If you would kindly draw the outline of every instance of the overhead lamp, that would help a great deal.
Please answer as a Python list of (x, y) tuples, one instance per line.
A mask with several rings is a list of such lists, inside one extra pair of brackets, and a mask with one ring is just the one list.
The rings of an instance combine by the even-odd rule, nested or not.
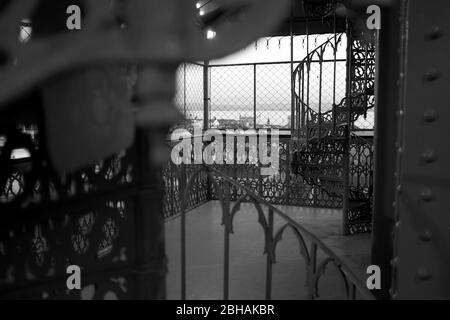
[(216, 32), (210, 29), (208, 29), (206, 33), (206, 38), (210, 40), (214, 39), (216, 36)]

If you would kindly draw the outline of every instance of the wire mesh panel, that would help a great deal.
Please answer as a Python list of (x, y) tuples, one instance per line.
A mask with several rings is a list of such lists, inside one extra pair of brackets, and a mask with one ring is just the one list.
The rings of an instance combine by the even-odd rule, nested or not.
[(231, 65), (229, 66), (212, 66), (210, 70), (210, 126), (213, 128), (229, 129), (238, 128), (254, 128), (254, 65)]
[(257, 128), (267, 128), (265, 127), (290, 129), (291, 103), (291, 67), (290, 63), (281, 63), (279, 64), (264, 64), (256, 65), (256, 124)]
[(204, 113), (203, 111), (204, 103), (203, 88), (203, 72), (204, 66), (196, 63), (184, 63), (178, 68), (176, 76), (176, 82), (177, 90), (174, 99), (174, 103), (185, 117), (185, 121), (178, 125), (186, 128), (191, 129), (195, 126), (203, 127), (203, 117)]

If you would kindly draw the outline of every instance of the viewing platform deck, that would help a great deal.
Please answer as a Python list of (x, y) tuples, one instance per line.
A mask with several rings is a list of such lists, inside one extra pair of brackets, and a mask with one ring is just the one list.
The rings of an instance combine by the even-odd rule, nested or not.
[[(186, 218), (187, 242), (187, 299), (222, 299), (223, 271), (224, 230), (221, 224), (221, 209), (218, 201), (211, 201), (187, 213)], [(264, 299), (266, 258), (264, 254), (264, 238), (261, 226), (258, 222), (256, 211), (252, 205), (247, 203), (242, 205), (242, 210), (237, 214), (230, 243), (230, 299)], [(345, 262), (349, 265), (365, 284), (365, 272), (370, 263), (370, 234), (359, 234), (351, 236), (342, 236), (340, 231), (342, 215), (341, 210), (283, 206), (278, 207), (317, 236)], [(287, 232), (280, 243), (277, 252), (277, 262), (273, 268), (273, 299), (301, 300), (307, 298), (307, 288), (305, 284), (305, 264), (293, 232)], [(179, 217), (165, 222), (166, 252), (168, 258), (167, 299), (180, 299), (180, 225), (181, 221)], [(319, 292), (321, 299), (345, 299), (345, 288), (341, 281), (336, 281), (336, 277), (341, 277), (330, 265), (320, 283)], [(282, 220), (275, 216), (275, 227), (281, 226)]]

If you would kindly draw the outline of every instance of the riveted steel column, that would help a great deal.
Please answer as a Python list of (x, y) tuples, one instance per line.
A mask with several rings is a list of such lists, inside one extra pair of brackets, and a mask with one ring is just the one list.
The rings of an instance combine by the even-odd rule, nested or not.
[(402, 128), (399, 132), (398, 166), (397, 173), (396, 234), (394, 267), (395, 267), (394, 287), (392, 291), (393, 298), (406, 299), (450, 299), (450, 169), (449, 127), (450, 117), (450, 92), (448, 86), (450, 79), (450, 22), (448, 18), (450, 14), (450, 4), (447, 0), (423, 1), (404, 1), (405, 20), (404, 25), (405, 33), (403, 67), (401, 80), (402, 98), (399, 108), (399, 118)]

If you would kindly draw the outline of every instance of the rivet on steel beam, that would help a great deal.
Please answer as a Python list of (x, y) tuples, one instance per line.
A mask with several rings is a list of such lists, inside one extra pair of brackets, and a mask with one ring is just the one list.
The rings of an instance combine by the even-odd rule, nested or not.
[(435, 196), (432, 190), (428, 188), (422, 190), (420, 195), (423, 201), (428, 202), (433, 201), (435, 197)]
[(440, 76), (440, 71), (435, 68), (433, 68), (428, 71), (427, 72), (424, 77), (425, 81), (430, 82), (436, 81)]
[(403, 188), (402, 189), (402, 185), (398, 185), (396, 188), (396, 191), (399, 193), (401, 193)]
[(439, 118), (438, 112), (436, 110), (432, 109), (425, 111), (423, 115), (423, 120), (426, 122), (431, 123), (437, 121)]
[(438, 156), (436, 151), (431, 149), (428, 149), (423, 152), (421, 156), (422, 160), (426, 163), (432, 163), (437, 161), (438, 160)]
[(395, 223), (395, 227), (396, 231), (399, 231), (400, 229), (401, 223), (402, 222), (398, 221)]
[(428, 269), (423, 267), (419, 267), (416, 272), (417, 277), (421, 280), (430, 280), (432, 278), (432, 274)]
[(420, 240), (421, 240), (425, 242), (428, 242), (432, 240), (432, 234), (431, 230), (427, 229), (419, 236)]
[(444, 31), (443, 30), (440, 26), (436, 25), (433, 25), (429, 31), (427, 32), (425, 36), (426, 40), (435, 40), (443, 36), (444, 35)]

